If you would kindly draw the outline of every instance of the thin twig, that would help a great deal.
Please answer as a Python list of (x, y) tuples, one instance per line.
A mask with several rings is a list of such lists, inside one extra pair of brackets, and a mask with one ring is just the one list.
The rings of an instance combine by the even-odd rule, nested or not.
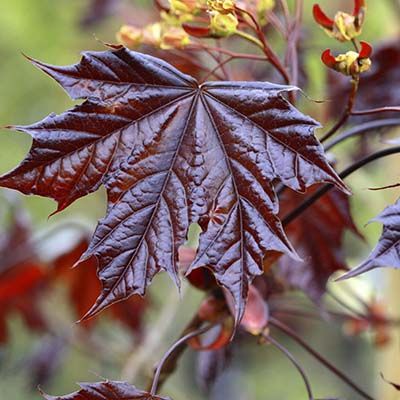
[(367, 393), (354, 382), (344, 373), (327, 360), (319, 353), (315, 350), (306, 342), (295, 332), (288, 326), (275, 318), (271, 317), (269, 321), (270, 325), (278, 329), (294, 340), (300, 345), (311, 355), (334, 374), (355, 391), (363, 397), (368, 400), (375, 400)]
[(265, 339), (284, 354), (291, 362), (293, 364), (300, 374), (302, 378), (306, 388), (309, 400), (314, 400), (314, 396), (313, 396), (311, 384), (305, 372), (298, 361), (296, 359), (290, 352), (290, 351), (269, 335), (262, 335), (264, 339)]
[[(226, 80), (232, 80), (232, 79), (228, 70), (223, 62), (224, 61), (221, 54), (219, 54), (218, 57), (220, 62), (219, 62), (221, 70), (223, 73)], [(220, 39), (216, 39), (216, 43), (217, 47), (221, 47), (221, 43)]]
[[(303, 201), (300, 205), (290, 212), (287, 216), (283, 218), (282, 222), (284, 226), (288, 225), (312, 205), (325, 194), (331, 190), (335, 186), (332, 184), (327, 184), (323, 186), (312, 195)], [(391, 155), (400, 153), (400, 146), (394, 147), (379, 151), (368, 156), (358, 161), (344, 170), (338, 175), (343, 179), (350, 175), (354, 172), (368, 164), (374, 161)]]
[(286, 69), (281, 62), (279, 58), (275, 52), (269, 44), (266, 39), (263, 31), (257, 20), (255, 19), (254, 15), (246, 10), (242, 9), (238, 7), (235, 7), (235, 10), (248, 16), (254, 25), (253, 28), (256, 33), (258, 38), (262, 45), (262, 49), (268, 60), (282, 76), (285, 82), (288, 84), (290, 83), (290, 77)]
[(346, 107), (341, 117), (328, 132), (326, 132), (320, 140), (321, 143), (323, 143), (332, 136), (346, 123), (350, 116), (352, 112), (354, 106), (356, 95), (358, 90), (359, 82), (359, 77), (352, 79), (351, 84), (352, 84), (351, 89)]
[(274, 27), (274, 29), (282, 35), (282, 37), (286, 39), (288, 34), (285, 26), (275, 13), (272, 11), (268, 11), (267, 14), (267, 19), (270, 24)]
[(215, 59), (218, 63), (218, 57), (214, 55), (213, 56), (212, 51), (224, 54), (230, 56), (234, 58), (251, 60), (255, 60), (266, 61), (267, 59), (265, 55), (261, 55), (242, 53), (235, 52), (230, 50), (219, 47), (215, 47), (206, 45), (204, 43), (196, 42), (191, 45), (189, 49), (193, 51), (207, 51), (209, 55)]
[(354, 127), (348, 130), (343, 132), (343, 133), (332, 140), (324, 146), (325, 151), (329, 151), (338, 144), (339, 144), (348, 139), (356, 136), (362, 134), (375, 131), (379, 129), (382, 129), (396, 126), (400, 126), (400, 118), (391, 118), (393, 119), (388, 119), (373, 121), (361, 124)]
[(355, 308), (348, 304), (337, 296), (337, 295), (328, 290), (327, 293), (336, 303), (348, 311), (354, 314), (358, 317), (363, 319), (365, 316), (362, 312), (355, 309)]
[(355, 110), (351, 112), (351, 115), (357, 116), (360, 115), (369, 115), (386, 112), (400, 112), (400, 106), (387, 106), (385, 107), (375, 108), (371, 109), (361, 110)]
[[(184, 353), (184, 352), (187, 347), (184, 342), (178, 347), (176, 348), (174, 352), (166, 361), (163, 365), (160, 375), (158, 385), (158, 389), (162, 386), (170, 375), (175, 371), (178, 362), (180, 358)], [(200, 319), (197, 314), (190, 320), (190, 321), (183, 330), (179, 338), (183, 337), (187, 334), (195, 330), (200, 328), (204, 321)], [(149, 391), (153, 383), (153, 380), (150, 380), (148, 387)]]
[[(207, 81), (209, 77), (215, 73), (218, 69), (223, 69), (223, 67), (234, 59), (234, 58), (230, 56), (224, 60), (219, 62), (209, 73), (202, 78), (203, 83), (204, 82)], [(229, 79), (228, 77), (227, 79)]]
[(368, 190), (375, 191), (377, 191), (391, 189), (400, 187), (400, 182), (398, 183), (397, 183), (380, 187), (374, 187), (368, 188)]
[(214, 325), (207, 325), (209, 326), (202, 327), (190, 332), (176, 341), (167, 351), (162, 358), (159, 363), (154, 374), (152, 385), (149, 393), (153, 396), (156, 394), (159, 386), (159, 382), (161, 374), (163, 370), (164, 365), (167, 361), (173, 354), (176, 351), (184, 344), (189, 340), (206, 332), (211, 329)]
[(290, 13), (287, 1), (285, 0), (279, 0), (280, 5), (282, 9), (285, 21), (287, 27), (289, 27), (290, 23)]
[(171, 293), (170, 298), (166, 300), (165, 304), (160, 312), (156, 321), (149, 327), (147, 335), (144, 335), (145, 339), (131, 354), (126, 361), (121, 373), (121, 377), (123, 381), (133, 382), (136, 376), (148, 360), (149, 354), (155, 354), (168, 330), (175, 320), (175, 318), (182, 300), (187, 290), (187, 286), (183, 286), (181, 290), (181, 296), (179, 296), (175, 293)]

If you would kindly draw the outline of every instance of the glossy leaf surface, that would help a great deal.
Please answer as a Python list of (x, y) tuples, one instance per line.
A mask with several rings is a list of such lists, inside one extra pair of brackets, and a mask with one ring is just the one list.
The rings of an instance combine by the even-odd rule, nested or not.
[(317, 182), (332, 182), (345, 191), (345, 187), (328, 162), (313, 132), (318, 125), (313, 119), (302, 114), (283, 98), (283, 93), (297, 88), (260, 82), (212, 82), (199, 85), (195, 79), (182, 73), (160, 59), (122, 49), (112, 51), (85, 53), (80, 63), (69, 67), (57, 67), (33, 61), (35, 65), (57, 80), (72, 98), (87, 100), (62, 115), (52, 115), (33, 125), (15, 128), (33, 136), (32, 149), (21, 165), (0, 179), (1, 186), (17, 189), (26, 194), (36, 194), (53, 198), (58, 202), (58, 210), (62, 210), (78, 198), (94, 191), (103, 183), (108, 191), (108, 208), (106, 217), (100, 221), (84, 259), (94, 256), (99, 260), (98, 274), (103, 284), (102, 293), (87, 316), (92, 316), (111, 304), (135, 294), (142, 294), (159, 270), (166, 270), (179, 286), (177, 263), (179, 247), (184, 244), (190, 223), (198, 222), (203, 228), (197, 256), (188, 272), (205, 266), (213, 271), (217, 281), (231, 292), (235, 301), (237, 321), (243, 314), (249, 284), (255, 276), (262, 274), (262, 260), (269, 251), (282, 252), (298, 258), (284, 233), (277, 215), (278, 205), (273, 184), (278, 181), (298, 192)]
[(103, 381), (105, 382), (93, 383), (80, 383), (81, 390), (65, 396), (50, 396), (43, 393), (43, 397), (47, 400), (169, 400), (165, 397), (153, 396), (147, 392), (139, 390), (125, 382), (111, 381)]

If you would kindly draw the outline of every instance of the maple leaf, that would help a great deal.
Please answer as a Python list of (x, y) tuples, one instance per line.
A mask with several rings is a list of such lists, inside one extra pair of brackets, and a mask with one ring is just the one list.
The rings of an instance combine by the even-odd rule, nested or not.
[[(305, 293), (315, 302), (319, 302), (326, 290), (326, 285), (331, 275), (335, 272), (348, 269), (342, 246), (344, 233), (348, 230), (360, 236), (352, 218), (348, 196), (343, 193), (333, 188), (287, 227), (288, 236), (305, 262), (299, 262), (284, 255), (279, 262), (279, 276), (293, 287), (301, 289)], [(302, 202), (302, 196), (294, 192), (287, 191), (281, 199), (282, 215), (288, 212)]]
[(322, 147), (313, 134), (318, 123), (301, 113), (283, 98), (283, 93), (297, 88), (263, 82), (210, 82), (199, 85), (195, 79), (180, 72), (162, 60), (120, 48), (112, 51), (84, 53), (81, 63), (67, 67), (57, 67), (31, 60), (35, 65), (54, 78), (75, 99), (87, 99), (84, 103), (61, 115), (52, 115), (37, 124), (14, 127), (33, 136), (32, 148), (26, 159), (14, 170), (0, 178), (0, 186), (17, 189), (24, 193), (50, 197), (58, 201), (58, 212), (80, 197), (94, 191), (103, 183), (107, 190), (109, 203), (106, 217), (100, 221), (84, 259), (95, 256), (99, 259), (98, 275), (103, 285), (102, 293), (86, 317), (92, 316), (111, 304), (136, 293), (142, 295), (159, 270), (166, 270), (179, 286), (177, 266), (178, 249), (185, 241), (190, 223), (199, 222), (203, 228), (197, 256), (188, 272), (201, 267), (208, 267), (213, 271), (218, 282), (232, 293), (236, 306), (236, 321), (243, 315), (249, 284), (256, 275), (262, 274), (262, 260), (267, 252), (273, 250), (297, 257), (284, 232), (277, 216), (278, 204), (273, 185), (277, 180), (295, 190), (302, 191), (316, 182), (331, 182), (346, 192), (345, 186), (325, 158)]
[(45, 266), (39, 259), (32, 244), (31, 235), (30, 222), (23, 211), (19, 207), (13, 206), (10, 211), (10, 220), (7, 229), (0, 235), (0, 344), (4, 344), (8, 339), (7, 322), (8, 316), (13, 313), (18, 313), (29, 328), (35, 331), (42, 331), (46, 329), (47, 325), (39, 306), (40, 293), (45, 281)]
[(154, 396), (147, 392), (139, 390), (133, 386), (125, 382), (113, 381), (103, 381), (105, 382), (91, 383), (80, 383), (81, 390), (65, 396), (50, 396), (42, 392), (43, 397), (47, 400), (169, 400), (169, 398), (164, 397)]
[(384, 267), (389, 267), (400, 268), (400, 198), (395, 204), (388, 207), (372, 221), (382, 222), (383, 226), (383, 231), (378, 243), (367, 259), (357, 267), (347, 273), (338, 279), (340, 280), (354, 277), (374, 269)]

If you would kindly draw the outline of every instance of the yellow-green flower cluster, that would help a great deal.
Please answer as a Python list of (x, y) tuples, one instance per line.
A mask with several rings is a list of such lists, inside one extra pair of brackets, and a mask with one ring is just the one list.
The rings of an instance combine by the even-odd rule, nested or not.
[(151, 24), (141, 29), (133, 26), (127, 25), (122, 26), (117, 34), (117, 38), (119, 42), (130, 48), (136, 48), (143, 44), (148, 45), (166, 50), (173, 49), (181, 49), (190, 44), (190, 40), (189, 36), (183, 29), (179, 20), (170, 14), (162, 12), (161, 15), (161, 21), (156, 23)]

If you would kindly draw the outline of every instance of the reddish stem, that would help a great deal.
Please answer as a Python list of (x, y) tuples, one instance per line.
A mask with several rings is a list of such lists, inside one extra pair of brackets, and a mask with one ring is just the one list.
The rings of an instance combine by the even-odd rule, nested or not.
[(361, 115), (370, 115), (385, 112), (400, 112), (400, 106), (388, 106), (384, 107), (376, 108), (364, 110), (355, 110), (351, 112), (351, 115), (356, 115), (354, 116)]
[(182, 345), (186, 343), (189, 340), (206, 332), (211, 329), (213, 325), (209, 325), (204, 327), (200, 328), (186, 334), (176, 341), (167, 351), (162, 358), (157, 366), (153, 379), (150, 391), (151, 396), (155, 396), (159, 386), (160, 377), (166, 363), (171, 356), (180, 349)]
[(347, 105), (341, 117), (337, 122), (320, 140), (321, 143), (323, 143), (337, 132), (347, 121), (352, 113), (359, 84), (359, 78), (351, 80), (352, 85), (348, 100)]
[(253, 29), (257, 35), (258, 38), (261, 42), (263, 47), (263, 51), (269, 61), (276, 69), (282, 76), (286, 83), (290, 85), (290, 77), (287, 71), (281, 62), (277, 55), (267, 41), (261, 27), (255, 17), (251, 13), (246, 10), (242, 9), (238, 7), (235, 7), (235, 10), (239, 12), (247, 15), (251, 20), (254, 25)]
[[(299, 216), (325, 194), (335, 186), (331, 184), (327, 184), (323, 186), (312, 195), (301, 203), (298, 207), (291, 211), (282, 221), (283, 226), (287, 226), (289, 224)], [(343, 179), (350, 175), (354, 172), (368, 164), (378, 159), (383, 158), (390, 155), (400, 153), (400, 146), (396, 146), (394, 147), (379, 151), (368, 156), (355, 163), (344, 170), (344, 171), (338, 175)]]
[(271, 317), (270, 322), (271, 326), (275, 327), (290, 337), (303, 347), (306, 351), (316, 359), (323, 365), (355, 391), (363, 397), (368, 400), (374, 400), (374, 398), (372, 397), (362, 389), (355, 383), (344, 373), (327, 360), (319, 353), (315, 350), (306, 342), (299, 336), (291, 328), (275, 318)]

